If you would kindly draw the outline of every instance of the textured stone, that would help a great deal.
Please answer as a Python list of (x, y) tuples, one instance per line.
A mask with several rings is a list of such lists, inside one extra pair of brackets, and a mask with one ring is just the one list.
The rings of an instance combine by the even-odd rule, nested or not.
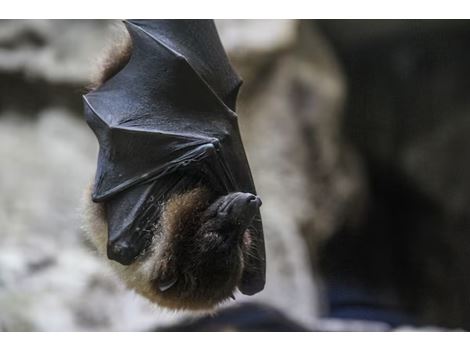
[(23, 330), (141, 330), (153, 325), (156, 321), (168, 319), (168, 315), (158, 312), (145, 301), (124, 289), (110, 273), (100, 260), (84, 245), (80, 231), (79, 207), (83, 189), (90, 180), (95, 164), (96, 142), (83, 120), (67, 111), (51, 109), (40, 112), (33, 118), (5, 112), (0, 119), (0, 158), (3, 171), (0, 175), (0, 193), (2, 197), (0, 204), (0, 248), (0, 311), (0, 328), (10, 331)]
[(91, 69), (97, 53), (99, 53), (111, 32), (110, 21), (60, 20), (1, 20), (0, 25), (0, 71), (14, 73), (27, 79), (41, 79), (51, 83), (59, 83), (86, 84), (91, 73)]

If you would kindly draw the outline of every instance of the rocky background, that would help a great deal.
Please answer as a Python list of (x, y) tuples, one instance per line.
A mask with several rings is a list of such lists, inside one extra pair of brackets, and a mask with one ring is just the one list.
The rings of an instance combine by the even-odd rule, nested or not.
[[(470, 21), (446, 21), (400, 20), (396, 21), (320, 21), (316, 24), (334, 47), (348, 78), (348, 101), (342, 128), (344, 135), (357, 149), (361, 157), (369, 193), (367, 209), (359, 225), (336, 234), (328, 243), (323, 267), (330, 275), (347, 272), (350, 280), (358, 280), (373, 288), (395, 294), (403, 310), (414, 316), (416, 321), (422, 324), (433, 324), (450, 328), (470, 329), (470, 237), (470, 142), (468, 138), (470, 131)], [(347, 265), (334, 263), (333, 256), (342, 258)]]
[[(366, 21), (222, 20), (215, 23), (233, 64), (244, 80), (238, 107), (242, 135), (258, 191), (263, 200), (262, 212), (267, 245), (267, 289), (252, 298), (238, 295), (236, 303), (262, 303), (276, 308), (292, 320), (308, 329), (333, 330), (387, 330), (385, 325), (328, 319), (327, 295), (331, 280), (351, 281), (373, 292), (391, 291), (405, 311), (418, 317), (421, 323), (454, 328), (470, 328), (470, 281), (466, 274), (470, 243), (467, 239), (470, 168), (470, 144), (466, 138), (469, 127), (469, 48), (470, 25), (466, 22)], [(84, 242), (80, 227), (80, 203), (83, 190), (93, 177), (98, 144), (83, 120), (81, 96), (101, 52), (119, 33), (120, 21), (2, 20), (0, 28), (0, 331), (143, 330), (165, 328), (188, 318), (189, 314), (164, 311), (125, 289)]]

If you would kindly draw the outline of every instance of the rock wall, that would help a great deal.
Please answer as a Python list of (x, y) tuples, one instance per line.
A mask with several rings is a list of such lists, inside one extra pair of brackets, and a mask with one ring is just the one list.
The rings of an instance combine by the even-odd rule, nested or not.
[[(469, 239), (470, 169), (470, 146), (468, 139), (470, 128), (470, 51), (467, 44), (470, 38), (470, 21), (444, 20), (401, 20), (397, 21), (319, 21), (318, 25), (335, 50), (347, 76), (349, 94), (343, 129), (350, 142), (358, 149), (365, 163), (367, 182), (371, 198), (364, 225), (359, 228), (349, 248), (363, 248), (355, 254), (363, 260), (363, 267), (356, 274), (369, 277), (366, 281), (373, 286), (394, 286), (407, 310), (423, 323), (452, 327), (470, 328), (469, 282), (468, 277), (470, 243)], [(346, 236), (339, 236), (338, 241), (344, 241)]]

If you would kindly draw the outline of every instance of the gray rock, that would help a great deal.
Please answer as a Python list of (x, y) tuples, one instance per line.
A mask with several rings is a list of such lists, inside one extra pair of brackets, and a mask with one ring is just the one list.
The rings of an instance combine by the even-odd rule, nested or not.
[(344, 95), (344, 80), (334, 57), (322, 39), (307, 22), (297, 27), (298, 34), (292, 50), (269, 54), (254, 81), (248, 81), (242, 94), (239, 112), (242, 134), (258, 191), (263, 200), (262, 214), (267, 240), (267, 288), (252, 299), (268, 302), (280, 309), (293, 319), (313, 327), (321, 308), (319, 304), (318, 278), (312, 268), (311, 256), (315, 256), (317, 244), (329, 236), (356, 205), (356, 201), (362, 190), (362, 180), (355, 157), (342, 144), (339, 127)]
[(17, 74), (27, 79), (40, 79), (52, 83), (65, 83), (83, 85), (87, 83), (96, 56), (103, 48), (111, 31), (110, 21), (74, 20), (1, 20), (0, 25), (0, 71)]
[(52, 109), (38, 113), (34, 120), (14, 113), (4, 113), (0, 120), (0, 158), (3, 171), (0, 176), (0, 191), (2, 198), (0, 205), (1, 250), (0, 255), (0, 326), (5, 330), (11, 331), (118, 330), (139, 330), (146, 329), (160, 319), (165, 321), (165, 315), (157, 311), (146, 302), (123, 288), (91, 250), (84, 245), (80, 231), (79, 207), (83, 189), (90, 180), (94, 168), (97, 149), (96, 142), (83, 120), (67, 111)]

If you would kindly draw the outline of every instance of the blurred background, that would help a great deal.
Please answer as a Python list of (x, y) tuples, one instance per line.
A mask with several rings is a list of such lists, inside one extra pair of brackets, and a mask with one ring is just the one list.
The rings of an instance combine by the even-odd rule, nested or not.
[(97, 258), (82, 237), (80, 211), (83, 190), (94, 177), (98, 145), (94, 136), (83, 121), (81, 97), (101, 53), (122, 31), (121, 21), (35, 20), (0, 20), (0, 331), (281, 330), (354, 331), (470, 329), (470, 138), (470, 21), (350, 20), (221, 20), (216, 23), (223, 43), (236, 70), (244, 80), (238, 106), (242, 136), (258, 191), (263, 201), (262, 213), (267, 247), (267, 289), (251, 298), (238, 294), (235, 302), (228, 303), (215, 318), (162, 310), (124, 288), (101, 259)]

